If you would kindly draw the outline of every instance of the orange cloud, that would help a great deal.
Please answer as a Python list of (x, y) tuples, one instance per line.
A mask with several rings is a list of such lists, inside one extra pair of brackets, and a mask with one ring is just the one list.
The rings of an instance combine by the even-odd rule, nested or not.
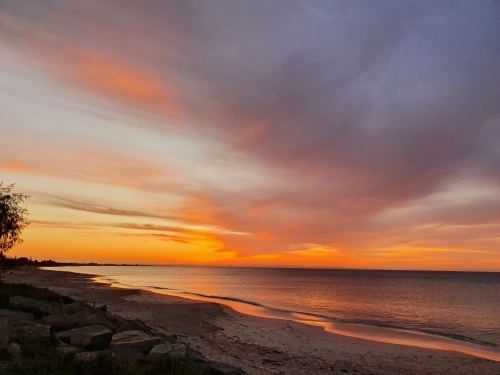
[(56, 48), (50, 48), (49, 44), (45, 50), (32, 42), (33, 51), (39, 60), (45, 62), (45, 68), (63, 81), (69, 81), (77, 86), (100, 96), (138, 107), (148, 108), (171, 117), (178, 117), (182, 112), (181, 107), (173, 98), (172, 90), (168, 89), (165, 82), (160, 81), (148, 72), (138, 69), (123, 61), (101, 52), (97, 52), (80, 48), (72, 48), (62, 53)]
[(68, 54), (74, 62), (74, 66), (71, 73), (75, 75), (79, 81), (106, 95), (121, 97), (125, 99), (143, 101), (147, 102), (161, 100), (169, 96), (162, 86), (152, 77), (106, 55), (80, 50), (74, 50)]
[(193, 223), (213, 223), (214, 209), (213, 205), (210, 199), (200, 195), (193, 195), (186, 200), (179, 210), (179, 216), (183, 218), (188, 222)]
[[(150, 163), (118, 153), (102, 150), (87, 150), (63, 147), (59, 149), (53, 148), (47, 148), (37, 145), (31, 145), (28, 141), (22, 148), (27, 150), (18, 158), (22, 160), (0, 159), (0, 170), (21, 173), (41, 175), (60, 178), (67, 178), (84, 181), (104, 183), (106, 184), (152, 190), (159, 188), (147, 182), (151, 180), (165, 175), (165, 170)], [(8, 145), (7, 149), (15, 153), (16, 145)], [(62, 153), (65, 157), (61, 158)]]
[(272, 234), (272, 232), (268, 231), (264, 231), (266, 232), (263, 232), (256, 234), (256, 237), (260, 239), (265, 239), (269, 238)]
[(331, 256), (337, 252), (337, 250), (331, 247), (321, 245), (313, 244), (304, 244), (299, 246), (293, 247), (291, 251), (287, 253), (304, 257), (327, 257)]
[(17, 161), (5, 160), (0, 160), (0, 170), (3, 170), (13, 172), (26, 173), (35, 171), (36, 169), (23, 163)]
[(278, 209), (280, 206), (279, 204), (272, 203), (270, 204), (254, 204), (250, 206), (250, 212), (254, 214), (271, 211), (274, 210)]

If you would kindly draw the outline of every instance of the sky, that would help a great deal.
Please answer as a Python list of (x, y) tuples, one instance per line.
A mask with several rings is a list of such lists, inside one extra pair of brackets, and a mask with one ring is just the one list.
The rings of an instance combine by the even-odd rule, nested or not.
[(64, 261), (113, 263), (336, 267), (500, 271), (500, 3), (496, 1), (282, 1), (42, 0), (0, 0), (0, 181), (32, 196), (27, 203), (31, 225), (23, 234), (24, 242), (12, 249), (9, 255)]

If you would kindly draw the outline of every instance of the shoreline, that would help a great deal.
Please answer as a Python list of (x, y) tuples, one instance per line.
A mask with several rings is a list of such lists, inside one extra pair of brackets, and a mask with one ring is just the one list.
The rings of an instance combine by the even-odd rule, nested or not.
[[(479, 342), (467, 337), (463, 339), (450, 337), (444, 333), (440, 334), (408, 329), (400, 327), (381, 326), (359, 323), (335, 321), (326, 317), (317, 316), (313, 314), (274, 308), (243, 299), (239, 300), (235, 298), (226, 298), (186, 292), (178, 292), (174, 290), (163, 288), (143, 288), (130, 285), (125, 285), (101, 275), (81, 274), (90, 275), (94, 282), (106, 284), (112, 287), (137, 289), (163, 295), (184, 298), (195, 301), (202, 301), (212, 303), (218, 303), (229, 307), (243, 314), (261, 318), (276, 319), (300, 323), (311, 326), (321, 327), (325, 331), (331, 334), (388, 344), (403, 345), (420, 348), (453, 351), (495, 361), (500, 362), (500, 349), (497, 345), (487, 342)], [(59, 272), (75, 272), (57, 268), (53, 269)]]
[(74, 298), (107, 305), (111, 311), (128, 319), (138, 318), (166, 334), (176, 334), (193, 348), (200, 351), (210, 359), (223, 361), (242, 368), (250, 374), (331, 374), (353, 372), (380, 374), (453, 374), (457, 373), (478, 374), (497, 374), (500, 368), (499, 363), (450, 351), (428, 349), (411, 346), (382, 343), (326, 332), (323, 328), (298, 322), (245, 315), (227, 306), (211, 302), (205, 302), (137, 289), (122, 289), (93, 281), (94, 275), (34, 269), (24, 272), (16, 271), (6, 276), (7, 282), (29, 282), (36, 286), (45, 287)]

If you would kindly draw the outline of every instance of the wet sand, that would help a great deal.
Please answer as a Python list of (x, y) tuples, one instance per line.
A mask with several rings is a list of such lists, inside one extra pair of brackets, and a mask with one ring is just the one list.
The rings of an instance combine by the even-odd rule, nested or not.
[(242, 368), (251, 375), (270, 374), (365, 374), (441, 374), (459, 374), (500, 375), (500, 363), (451, 351), (429, 349), (371, 341), (326, 332), (323, 328), (284, 320), (256, 317), (240, 313), (227, 306), (210, 302), (196, 301), (138, 290), (114, 288), (106, 284), (92, 282), (94, 276), (64, 272), (47, 271), (30, 268), (27, 272), (17, 271), (5, 275), (6, 282), (27, 282), (40, 287), (45, 287), (63, 294), (99, 305), (106, 304), (109, 311), (128, 319), (140, 319), (162, 333), (178, 335), (179, 339), (202, 353), (210, 359), (229, 363)]

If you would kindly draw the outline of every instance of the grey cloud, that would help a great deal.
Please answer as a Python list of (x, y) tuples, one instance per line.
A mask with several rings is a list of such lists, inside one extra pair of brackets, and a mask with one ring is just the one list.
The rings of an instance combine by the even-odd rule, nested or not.
[[(175, 232), (182, 233), (185, 231), (181, 228), (148, 224), (141, 225), (130, 223), (117, 223), (113, 224), (105, 223), (77, 223), (56, 221), (34, 220), (32, 223), (39, 226), (66, 229), (84, 230), (87, 235), (88, 231), (95, 230), (99, 228), (116, 228), (133, 229), (141, 231), (154, 231), (152, 232), (140, 233), (126, 232), (128, 233), (116, 232), (111, 234), (115, 236), (126, 237), (138, 237), (158, 239), (166, 241), (171, 241), (181, 243), (188, 243), (192, 240), (197, 238), (197, 236), (191, 234), (181, 235), (177, 235), (162, 233), (154, 233), (157, 232)], [(93, 236), (102, 235), (102, 233), (97, 232), (93, 232)]]
[(61, 196), (49, 195), (41, 195), (37, 193), (39, 197), (37, 201), (43, 204), (65, 208), (73, 210), (95, 213), (108, 215), (119, 216), (154, 218), (174, 220), (179, 220), (179, 217), (171, 215), (165, 215), (149, 212), (132, 210), (114, 207), (108, 205), (91, 203), (84, 201)]
[(113, 234), (116, 236), (125, 237), (138, 238), (136, 237), (146, 238), (157, 239), (170, 242), (174, 242), (186, 244), (190, 243), (189, 239), (187, 239), (183, 237), (164, 234), (154, 233), (117, 233)]

